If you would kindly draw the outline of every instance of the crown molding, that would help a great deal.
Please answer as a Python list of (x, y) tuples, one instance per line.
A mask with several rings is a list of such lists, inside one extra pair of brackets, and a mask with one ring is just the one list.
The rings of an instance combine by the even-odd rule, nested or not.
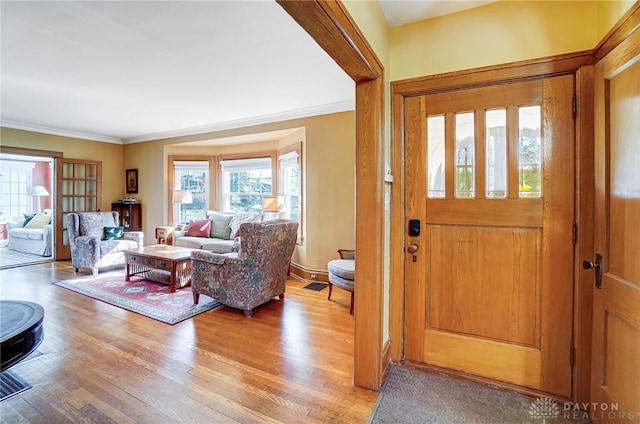
[(141, 135), (122, 139), (124, 144), (131, 144), (155, 140), (179, 137), (220, 131), (240, 128), (289, 120), (340, 112), (355, 110), (355, 100), (340, 102), (319, 106), (294, 110), (286, 112), (260, 116), (194, 127), (178, 130)]
[(267, 115), (188, 128), (163, 132), (151, 133), (137, 136), (120, 138), (39, 125), (4, 120), (0, 121), (0, 126), (14, 129), (23, 130), (47, 134), (115, 144), (131, 144), (155, 140), (179, 137), (213, 132), (240, 128), (314, 116), (355, 110), (355, 101), (350, 100), (330, 104)]
[(2, 120), (0, 122), (0, 126), (3, 127), (47, 134), (52, 135), (102, 142), (117, 144), (123, 144), (123, 140), (119, 138), (84, 132), (69, 130), (33, 124)]

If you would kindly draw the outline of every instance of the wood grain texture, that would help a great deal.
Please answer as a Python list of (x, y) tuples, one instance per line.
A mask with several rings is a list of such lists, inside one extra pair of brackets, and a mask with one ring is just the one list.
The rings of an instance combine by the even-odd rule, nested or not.
[(404, 97), (397, 94), (392, 97), (392, 138), (397, 142), (392, 142), (391, 161), (391, 167), (394, 181), (391, 185), (390, 275), (389, 302), (389, 315), (390, 357), (392, 361), (398, 363), (403, 359), (403, 336), (405, 295), (404, 278), (405, 218), (404, 198), (405, 194), (405, 179), (403, 175), (405, 158), (404, 153), (404, 143), (400, 141), (404, 134), (404, 125), (402, 117), (404, 113)]
[[(403, 223), (403, 236), (406, 230), (409, 219), (421, 219), (426, 212), (426, 205), (427, 187), (425, 183), (427, 146), (426, 141), (426, 131), (425, 96), (411, 97), (405, 99), (405, 158), (404, 179), (406, 186), (404, 204), (407, 223)], [(426, 231), (422, 230), (418, 237), (406, 237), (406, 245), (404, 251), (410, 244), (415, 244), (421, 249), (413, 255), (404, 252), (404, 272), (410, 283), (405, 285), (405, 316), (412, 318), (404, 320), (404, 358), (421, 358), (424, 339), (425, 317), (421, 305), (426, 305), (426, 282), (424, 270), (426, 266), (428, 252)], [(409, 199), (419, 199), (413, 203)]]
[(350, 294), (339, 290), (327, 301), (325, 292), (302, 289), (306, 282), (288, 279), (285, 301), (274, 300), (255, 310), (253, 318), (247, 319), (240, 310), (222, 307), (172, 326), (124, 310), (53, 285), (51, 281), (71, 278), (75, 275), (69, 261), (56, 262), (0, 271), (0, 286), (3, 298), (26, 300), (38, 303), (45, 308), (45, 339), (38, 349), (41, 354), (16, 365), (11, 369), (34, 387), (1, 403), (0, 412), (1, 422), (62, 423), (155, 423), (162, 422), (269, 423), (317, 422), (348, 423), (365, 422), (372, 410), (378, 394), (353, 385), (353, 338), (354, 318), (349, 315)]
[(540, 340), (538, 334), (540, 327), (539, 294), (541, 257), (530, 252), (540, 252), (542, 230), (522, 228), (509, 231), (499, 227), (488, 227), (433, 225), (428, 229), (430, 259), (428, 265), (429, 296), (427, 302), (428, 328), (457, 333), (472, 335), (492, 340), (539, 348)]
[(380, 61), (342, 2), (319, 0), (300, 1), (278, 0), (278, 4), (317, 42), (356, 83), (356, 247), (359, 259), (356, 263), (356, 274), (359, 288), (355, 291), (355, 347), (354, 380), (356, 385), (372, 389), (379, 389), (386, 365), (383, 356), (383, 331), (384, 307), (383, 303), (384, 205), (384, 162), (385, 158), (383, 142), (384, 116), (384, 69)]
[(589, 403), (590, 382), (591, 340), (592, 325), (593, 281), (593, 273), (583, 269), (581, 260), (593, 257), (594, 217), (594, 188), (593, 184), (594, 172), (594, 66), (580, 68), (576, 75), (577, 114), (576, 123), (576, 213), (577, 234), (574, 270), (577, 278), (574, 297), (576, 306), (574, 313), (574, 344), (576, 351), (576, 360), (574, 371), (573, 391), (575, 401), (579, 403)]
[(357, 259), (355, 265), (357, 287), (354, 293), (355, 327), (355, 360), (354, 381), (359, 386), (371, 389), (377, 389), (381, 386), (384, 366), (382, 354), (383, 345), (382, 322), (384, 314), (383, 298), (384, 204), (384, 153), (382, 131), (384, 88), (382, 78), (366, 82), (357, 82), (356, 87), (356, 108), (361, 112), (356, 115), (356, 244)]
[[(405, 266), (406, 277), (405, 358), (442, 367), (446, 367), (548, 392), (567, 398), (571, 397), (571, 374), (570, 355), (572, 322), (573, 256), (572, 232), (574, 187), (574, 147), (572, 110), (573, 76), (567, 75), (505, 86), (495, 86), (495, 96), (491, 96), (492, 88), (486, 87), (472, 95), (463, 91), (450, 92), (447, 96), (438, 94), (407, 98), (405, 102), (406, 209), (408, 219), (421, 219), (424, 224), (423, 234), (413, 240), (421, 246), (416, 253), (406, 255)], [(453, 188), (455, 98), (461, 97), (464, 108), (470, 107), (469, 99), (475, 98), (477, 103), (471, 110), (486, 110), (485, 99), (493, 108), (497, 98), (507, 110), (508, 199), (469, 198), (456, 200)], [(542, 110), (542, 198), (519, 197), (518, 105), (529, 105), (534, 98)], [(430, 110), (445, 113), (445, 198), (427, 198), (424, 193), (426, 176), (425, 133), (424, 121)], [(484, 131), (483, 120), (478, 120), (475, 134)], [(490, 362), (478, 362), (475, 357), (496, 358)], [(485, 150), (485, 143), (476, 143), (478, 150)]]
[[(593, 317), (593, 334), (591, 376), (591, 402), (615, 404), (622, 413), (640, 410), (640, 398), (638, 388), (640, 373), (640, 268), (637, 258), (640, 254), (638, 218), (640, 203), (638, 199), (640, 147), (638, 141), (640, 102), (638, 80), (640, 76), (640, 30), (636, 30), (619, 44), (596, 65), (595, 73), (595, 252), (603, 255), (603, 279), (601, 289), (594, 290)], [(622, 422), (613, 418), (594, 416), (606, 422)], [(631, 422), (640, 422), (637, 414)]]

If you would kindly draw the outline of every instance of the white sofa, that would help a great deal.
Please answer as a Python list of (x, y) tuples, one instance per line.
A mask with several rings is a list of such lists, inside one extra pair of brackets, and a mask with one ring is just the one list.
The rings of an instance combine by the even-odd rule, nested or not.
[[(53, 236), (52, 223), (46, 225), (42, 228), (23, 228), (24, 223), (24, 219), (7, 223), (8, 233), (8, 239), (7, 248), (12, 250), (36, 255), (47, 256), (52, 256)], [(43, 214), (51, 216), (51, 209), (44, 209)]]
[(239, 247), (239, 240), (236, 236), (237, 231), (241, 223), (248, 222), (258, 222), (262, 220), (262, 215), (256, 212), (252, 213), (246, 213), (242, 212), (238, 213), (208, 211), (206, 219), (211, 220), (211, 226), (207, 236), (196, 236), (188, 235), (188, 229), (173, 232), (173, 245), (195, 249), (199, 249), (221, 254), (233, 252)]

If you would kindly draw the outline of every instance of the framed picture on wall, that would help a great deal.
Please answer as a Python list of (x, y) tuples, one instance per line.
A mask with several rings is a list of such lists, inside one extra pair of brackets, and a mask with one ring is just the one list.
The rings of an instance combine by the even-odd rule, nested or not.
[(126, 193), (138, 193), (138, 170), (136, 169), (127, 169), (125, 174), (126, 182)]

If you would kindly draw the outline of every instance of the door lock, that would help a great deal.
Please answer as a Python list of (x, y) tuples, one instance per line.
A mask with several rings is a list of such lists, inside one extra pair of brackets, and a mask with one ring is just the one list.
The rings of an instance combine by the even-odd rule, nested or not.
[(407, 248), (408, 252), (413, 254), (414, 253), (418, 251), (419, 247), (420, 246), (415, 243), (412, 244)]

